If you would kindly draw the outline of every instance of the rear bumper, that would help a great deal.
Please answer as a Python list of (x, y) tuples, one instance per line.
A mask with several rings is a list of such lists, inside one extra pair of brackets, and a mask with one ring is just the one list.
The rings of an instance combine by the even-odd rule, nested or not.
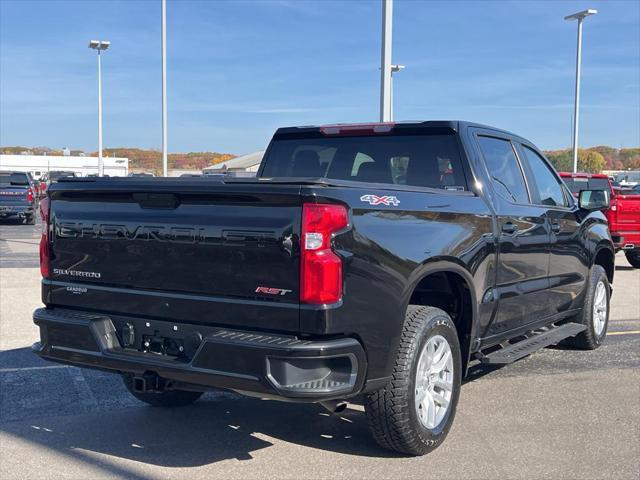
[(615, 250), (630, 250), (640, 248), (640, 231), (615, 231), (611, 233), (614, 244)]
[[(106, 315), (71, 310), (42, 308), (34, 311), (33, 320), (40, 328), (41, 342), (34, 345), (35, 352), (45, 359), (79, 366), (137, 375), (158, 375), (174, 388), (202, 389), (223, 388), (250, 395), (292, 401), (313, 402), (351, 397), (362, 391), (367, 365), (363, 348), (355, 338), (344, 338), (325, 340), (307, 340), (294, 337), (209, 327), (199, 325), (130, 318), (112, 318)], [(148, 343), (155, 345), (182, 347), (181, 354), (161, 354), (144, 351)]]
[(32, 205), (19, 206), (11, 205), (2, 205), (0, 208), (0, 218), (5, 218), (9, 217), (16, 216), (23, 218), (26, 216), (30, 216), (34, 214), (35, 210)]

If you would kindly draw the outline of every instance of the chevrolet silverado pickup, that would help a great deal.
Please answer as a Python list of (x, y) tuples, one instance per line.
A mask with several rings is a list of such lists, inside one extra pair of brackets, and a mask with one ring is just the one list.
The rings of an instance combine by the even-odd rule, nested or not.
[(20, 172), (0, 171), (0, 219), (5, 219), (15, 217), (31, 225), (35, 224), (37, 212), (37, 188), (30, 174), (26, 172)]
[(40, 244), (43, 307), (33, 313), (41, 338), (32, 348), (45, 359), (118, 373), (133, 396), (154, 406), (176, 406), (194, 402), (205, 390), (227, 389), (251, 396), (295, 402), (315, 402), (337, 412), (349, 400), (361, 394), (372, 435), (381, 446), (409, 455), (423, 455), (441, 444), (452, 425), (463, 379), (470, 363), (509, 364), (543, 347), (561, 342), (584, 350), (597, 348), (606, 337), (615, 252), (602, 209), (608, 207), (608, 195), (584, 189), (576, 200), (539, 150), (523, 137), (485, 126), (452, 120), (281, 128), (274, 135), (255, 178), (68, 178), (51, 185), (41, 208), (44, 227)]

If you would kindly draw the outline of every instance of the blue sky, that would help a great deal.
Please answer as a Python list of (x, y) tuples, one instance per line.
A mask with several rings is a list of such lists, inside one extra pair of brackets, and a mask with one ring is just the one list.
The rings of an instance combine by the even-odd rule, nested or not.
[[(425, 1), (395, 0), (393, 62), (408, 65), (395, 79), (395, 119), (400, 120), (423, 119), (466, 119), (516, 131), (545, 149), (568, 147), (571, 141), (576, 24), (564, 21), (563, 16), (589, 7), (598, 9), (600, 14), (585, 20), (580, 145), (640, 146), (640, 1)], [(168, 85), (169, 151), (174, 152), (213, 150), (240, 154), (263, 148), (277, 126), (373, 121), (378, 117), (381, 5), (379, 0), (322, 1), (300, 0), (168, 0)], [(92, 37), (112, 40), (112, 47), (103, 57), (105, 147), (161, 147), (160, 0), (58, 1), (0, 0), (0, 144), (97, 149), (97, 90), (95, 53), (86, 47)]]

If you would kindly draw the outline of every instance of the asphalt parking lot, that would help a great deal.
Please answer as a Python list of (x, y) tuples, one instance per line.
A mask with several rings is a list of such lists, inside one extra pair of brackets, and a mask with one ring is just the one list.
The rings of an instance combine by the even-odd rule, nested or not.
[(32, 323), (31, 312), (40, 305), (38, 258), (39, 226), (1, 223), (0, 228), (0, 479), (36, 478), (130, 478), (149, 479), (172, 478), (441, 478), (581, 478), (640, 479), (640, 270), (633, 270), (621, 254), (617, 258), (609, 335), (603, 348), (590, 352), (548, 348), (511, 366), (495, 370), (476, 369), (463, 387), (455, 425), (443, 447), (422, 458), (401, 458), (378, 448), (368, 434), (361, 404), (354, 403), (340, 415), (329, 415), (316, 405), (297, 405), (246, 398), (230, 393), (209, 393), (193, 406), (172, 410), (148, 407), (129, 396), (117, 376), (45, 362), (30, 352), (30, 345), (38, 339), (38, 330)]

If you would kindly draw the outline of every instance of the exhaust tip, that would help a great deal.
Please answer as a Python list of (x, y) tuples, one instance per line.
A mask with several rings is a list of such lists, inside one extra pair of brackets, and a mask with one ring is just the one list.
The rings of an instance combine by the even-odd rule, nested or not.
[(341, 400), (333, 400), (329, 401), (323, 401), (319, 404), (326, 409), (329, 413), (334, 414), (341, 413), (347, 408), (348, 402)]

